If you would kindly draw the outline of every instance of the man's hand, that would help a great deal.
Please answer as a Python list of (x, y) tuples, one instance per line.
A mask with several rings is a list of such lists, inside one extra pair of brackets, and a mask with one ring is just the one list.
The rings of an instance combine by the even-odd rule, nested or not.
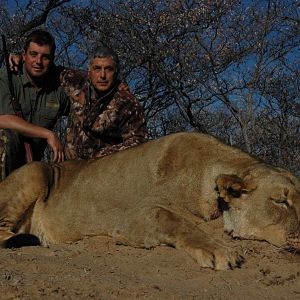
[(48, 145), (50, 146), (53, 152), (53, 156), (52, 161), (55, 162), (60, 162), (64, 161), (64, 156), (63, 147), (58, 137), (55, 133), (51, 131), (47, 140)]
[(53, 162), (60, 162), (64, 161), (64, 156), (63, 147), (56, 133), (46, 128), (38, 126), (28, 122), (21, 118), (15, 115), (0, 115), (0, 129), (6, 129), (4, 128), (15, 130), (21, 134), (28, 137), (37, 138), (41, 138), (46, 139), (47, 143), (51, 148), (53, 152), (53, 159), (52, 157)]
[(123, 91), (124, 92), (129, 91), (129, 88), (127, 84), (122, 82), (118, 85), (118, 91), (122, 92)]
[(19, 72), (21, 68), (22, 56), (19, 54), (9, 54), (9, 66), (12, 72), (17, 73)]

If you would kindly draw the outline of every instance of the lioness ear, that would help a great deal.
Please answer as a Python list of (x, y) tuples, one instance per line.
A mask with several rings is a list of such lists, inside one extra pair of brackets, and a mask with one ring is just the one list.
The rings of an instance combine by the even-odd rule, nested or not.
[(251, 184), (248, 180), (244, 180), (239, 177), (235, 175), (227, 174), (221, 174), (216, 178), (215, 183), (216, 181), (216, 187), (219, 193), (219, 197), (223, 199), (225, 202), (229, 202), (231, 197), (235, 197), (236, 198), (240, 197), (242, 193), (246, 193), (251, 191), (255, 189), (256, 187), (255, 185)]

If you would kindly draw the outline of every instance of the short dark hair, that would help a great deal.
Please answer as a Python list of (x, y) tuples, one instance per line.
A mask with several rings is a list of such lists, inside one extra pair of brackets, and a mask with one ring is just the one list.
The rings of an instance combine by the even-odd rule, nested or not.
[(119, 73), (119, 59), (117, 54), (110, 48), (105, 46), (101, 46), (99, 47), (98, 47), (93, 51), (90, 53), (89, 58), (89, 62), (91, 65), (91, 61), (95, 58), (100, 57), (98, 58), (111, 57), (115, 64), (116, 68), (115, 78), (116, 77), (117, 77)]
[(40, 30), (35, 30), (30, 33), (26, 38), (24, 46), (24, 51), (26, 52), (31, 42), (35, 43), (41, 46), (46, 45), (50, 46), (51, 50), (51, 56), (54, 57), (56, 47), (54, 38), (49, 32), (45, 30), (39, 29)]

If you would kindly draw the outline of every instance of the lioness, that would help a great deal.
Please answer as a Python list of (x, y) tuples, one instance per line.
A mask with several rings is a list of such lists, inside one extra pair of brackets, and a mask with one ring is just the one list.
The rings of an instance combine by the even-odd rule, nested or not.
[(15, 171), (0, 184), (0, 236), (3, 246), (18, 233), (29, 233), (38, 237), (42, 245), (46, 246), (52, 243), (73, 242), (87, 236), (107, 235), (131, 246), (152, 247), (162, 244), (167, 244), (186, 251), (202, 266), (218, 269), (236, 268), (243, 260), (242, 256), (234, 250), (229, 248), (220, 240), (216, 240), (201, 229), (201, 219), (209, 220), (219, 215), (219, 207), (223, 206), (224, 230), (234, 237), (249, 239), (265, 240), (279, 247), (299, 250), (300, 181), (288, 171), (268, 165), (235, 148), (226, 145), (211, 136), (197, 133), (177, 133), (97, 160), (87, 161), (72, 161), (51, 165), (40, 162), (31, 163)]

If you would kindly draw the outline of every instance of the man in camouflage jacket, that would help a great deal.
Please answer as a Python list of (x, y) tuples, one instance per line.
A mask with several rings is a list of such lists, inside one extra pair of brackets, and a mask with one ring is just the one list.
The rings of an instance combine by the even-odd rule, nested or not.
[(139, 102), (130, 92), (125, 89), (119, 88), (120, 83), (117, 78), (119, 71), (119, 64), (117, 55), (110, 48), (102, 47), (95, 52), (91, 58), (89, 72), (70, 70), (63, 71), (61, 75), (62, 85), (65, 91), (70, 98), (71, 106), (67, 127), (65, 153), (67, 159), (88, 159), (101, 157), (142, 143), (147, 140), (147, 133), (144, 112)]

